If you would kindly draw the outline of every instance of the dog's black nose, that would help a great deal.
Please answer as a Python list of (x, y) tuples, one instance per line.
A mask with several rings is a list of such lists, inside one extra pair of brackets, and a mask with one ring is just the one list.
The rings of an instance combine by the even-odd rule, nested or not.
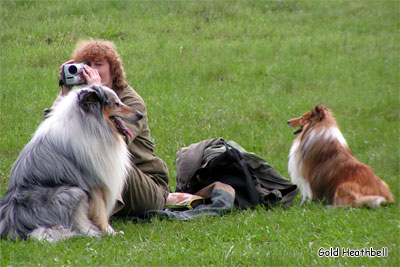
[(287, 124), (289, 125), (290, 124), (290, 120), (286, 122), (288, 123)]

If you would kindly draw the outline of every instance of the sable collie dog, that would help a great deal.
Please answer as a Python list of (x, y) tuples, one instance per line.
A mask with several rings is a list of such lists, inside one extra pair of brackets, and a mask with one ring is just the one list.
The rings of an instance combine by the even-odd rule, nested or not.
[(289, 126), (301, 128), (293, 133), (299, 136), (294, 141), (290, 150), (288, 168), (292, 181), (298, 185), (302, 193), (303, 201), (318, 200), (325, 200), (329, 205), (350, 206), (357, 207), (366, 205), (375, 208), (387, 202), (393, 202), (393, 198), (390, 192), (388, 185), (374, 174), (370, 167), (359, 162), (352, 154), (334, 118), (328, 108), (318, 104), (317, 106), (300, 117), (292, 119), (287, 122)]
[(4, 197), (0, 202), (0, 237), (13, 239), (17, 238), (24, 239), (31, 237), (41, 240), (55, 241), (76, 235), (101, 236), (102, 231), (111, 234), (115, 233), (109, 224), (108, 218), (113, 209), (117, 197), (122, 191), (130, 166), (130, 155), (122, 135), (132, 135), (131, 131), (125, 127), (119, 118), (132, 122), (140, 120), (143, 115), (138, 111), (124, 105), (113, 91), (106, 87), (98, 85), (83, 88), (71, 91), (50, 113), (48, 117), (41, 123), (30, 142), (25, 146), (12, 168), (8, 188)]

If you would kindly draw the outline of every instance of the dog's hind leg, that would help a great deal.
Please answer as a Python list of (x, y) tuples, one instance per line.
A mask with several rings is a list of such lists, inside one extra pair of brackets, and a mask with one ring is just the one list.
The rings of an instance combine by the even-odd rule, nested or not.
[(361, 191), (360, 185), (356, 183), (348, 182), (349, 183), (344, 183), (339, 186), (336, 191), (334, 197), (332, 205), (343, 206), (351, 206), (355, 208), (359, 207), (366, 206), (373, 208), (376, 208), (387, 202), (386, 201), (385, 198), (380, 196), (365, 196)]
[(372, 208), (377, 208), (387, 203), (387, 201), (384, 197), (377, 195), (364, 195), (361, 191), (360, 185), (353, 183), (346, 183), (339, 186), (336, 191), (334, 199), (334, 205), (345, 206), (359, 207), (366, 206)]
[(381, 196), (377, 196), (376, 195), (372, 196), (366, 196), (360, 197), (355, 200), (355, 206), (358, 207), (363, 206), (367, 206), (371, 208), (378, 208), (381, 206), (385, 205), (387, 202), (385, 198)]
[(359, 189), (359, 185), (352, 183), (342, 183), (336, 190), (333, 199), (333, 203), (329, 203), (338, 206), (351, 206), (356, 207), (355, 202), (357, 198)]
[[(30, 192), (36, 192), (37, 197), (40, 201), (34, 206), (30, 207), (30, 210), (36, 210), (36, 213), (41, 215), (37, 217), (33, 216), (29, 217), (31, 221), (35, 222), (36, 227), (29, 235), (30, 237), (50, 242), (56, 242), (73, 236), (80, 235), (99, 236), (100, 232), (95, 225), (92, 224), (88, 217), (88, 196), (81, 188), (66, 186), (60, 186), (62, 187), (50, 188), (45, 188), (41, 187), (40, 190)], [(28, 202), (29, 198), (25, 200)]]
[(59, 225), (57, 225), (50, 228), (42, 227), (37, 228), (28, 235), (31, 236), (29, 237), (38, 239), (40, 241), (56, 242), (62, 240), (78, 235), (79, 234), (69, 229), (67, 229)]

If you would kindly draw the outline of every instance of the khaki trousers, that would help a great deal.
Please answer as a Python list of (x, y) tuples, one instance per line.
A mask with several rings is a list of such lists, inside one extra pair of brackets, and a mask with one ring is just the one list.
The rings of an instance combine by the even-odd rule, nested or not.
[(122, 194), (123, 203), (119, 202), (116, 207), (114, 216), (133, 216), (138, 215), (148, 210), (160, 210), (164, 209), (165, 203), (169, 193), (166, 189), (157, 182), (157, 177), (148, 175), (142, 172), (137, 166), (133, 165), (133, 166)]

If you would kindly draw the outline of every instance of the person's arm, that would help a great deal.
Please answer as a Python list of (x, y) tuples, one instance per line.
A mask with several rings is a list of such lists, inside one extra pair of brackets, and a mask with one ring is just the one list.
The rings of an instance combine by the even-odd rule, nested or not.
[(129, 87), (124, 89), (123, 90), (119, 95), (119, 97), (124, 104), (137, 110), (141, 112), (143, 115), (142, 119), (136, 122), (129, 122), (125, 120), (124, 121), (125, 126), (126, 126), (132, 131), (133, 135), (133, 139), (127, 136), (126, 139), (126, 143), (129, 145), (136, 137), (141, 135), (143, 130), (148, 128), (144, 126), (148, 123), (147, 117), (147, 113), (146, 106), (143, 100), (132, 88)]
[(64, 96), (68, 94), (71, 89), (70, 87), (67, 87), (63, 85), (62, 84), (60, 92), (57, 96), (51, 107), (52, 108), (45, 108), (43, 112), (43, 119), (46, 119), (49, 115), (52, 110), (61, 100)]
[(65, 96), (70, 92), (72, 88), (71, 87), (67, 87), (63, 85), (62, 84), (60, 92), (57, 96), (57, 97), (54, 102), (51, 108), (55, 107), (61, 100), (64, 96)]

